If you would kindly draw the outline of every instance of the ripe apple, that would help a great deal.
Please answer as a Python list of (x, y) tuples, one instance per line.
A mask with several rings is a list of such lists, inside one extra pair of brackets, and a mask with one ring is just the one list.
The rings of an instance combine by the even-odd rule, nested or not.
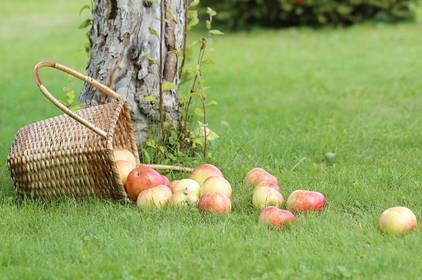
[(123, 185), (125, 184), (127, 179), (128, 175), (135, 167), (131, 162), (123, 160), (119, 160), (115, 162), (117, 169), (120, 181), (121, 181)]
[(263, 186), (255, 189), (254, 190), (252, 201), (254, 206), (259, 209), (262, 209), (268, 206), (274, 206), (278, 207), (282, 205), (284, 201), (284, 199), (281, 193), (273, 189), (273, 188)]
[(169, 180), (166, 176), (162, 175), (161, 174), (162, 178), (162, 184), (168, 186), (171, 190), (171, 184)]
[(188, 193), (193, 193), (198, 197), (199, 197), (200, 189), (200, 185), (195, 181), (191, 179), (183, 179), (178, 181), (174, 184), (173, 189), (174, 193), (182, 191), (186, 191)]
[(115, 149), (114, 151), (113, 149), (114, 161), (124, 160), (128, 161), (132, 163), (132, 165), (136, 167), (137, 163), (135, 156), (134, 157), (133, 153), (126, 149)]
[(267, 225), (274, 228), (281, 228), (293, 223), (295, 223), (295, 216), (290, 211), (286, 210), (282, 210), (276, 207), (272, 206), (268, 207), (266, 207), (261, 213), (259, 217), (259, 224)]
[(253, 169), (249, 171), (245, 178), (245, 182), (250, 185), (250, 186), (255, 187), (260, 184), (266, 183), (267, 184), (278, 185), (278, 183), (277, 178), (272, 175), (263, 169), (261, 168), (253, 168)]
[(174, 188), (175, 184), (180, 180), (174, 180), (170, 182), (170, 188), (173, 193), (175, 193)]
[(268, 187), (273, 189), (279, 192), (281, 192), (280, 188), (277, 184), (264, 182), (260, 182), (255, 188), (255, 189), (261, 187)]
[(222, 177), (216, 176), (212, 176), (208, 178), (204, 181), (204, 182), (200, 188), (200, 196), (201, 196), (208, 193), (217, 192), (224, 194), (229, 198), (230, 198), (232, 193), (232, 189), (230, 184), (227, 180)]
[(401, 235), (406, 233), (412, 230), (416, 229), (417, 224), (417, 220), (415, 214), (409, 209), (405, 207), (395, 207), (385, 210), (381, 215), (379, 220), (379, 224), (381, 231), (389, 234), (396, 235)]
[(136, 200), (140, 192), (145, 190), (162, 184), (163, 180), (162, 176), (158, 172), (151, 168), (144, 166), (139, 166), (131, 171), (128, 176), (125, 185), (128, 196), (131, 200)]
[(188, 207), (196, 206), (198, 202), (198, 197), (196, 193), (185, 190), (186, 191), (179, 191), (173, 194), (173, 195), (170, 200), (170, 205), (178, 207), (185, 207), (190, 206)]
[(138, 197), (137, 200), (137, 206), (141, 208), (149, 208), (154, 207), (159, 208), (167, 204), (171, 198), (172, 194), (170, 190), (167, 186), (163, 185), (159, 185), (152, 188), (147, 189), (141, 192)]
[(296, 190), (288, 196), (287, 204), (287, 208), (292, 211), (297, 212), (320, 211), (325, 207), (326, 201), (324, 195), (318, 192), (302, 190)]
[(199, 200), (198, 207), (201, 212), (206, 213), (214, 213), (220, 215), (229, 213), (231, 210), (231, 202), (229, 198), (225, 195), (221, 193), (215, 192), (213, 193), (208, 193), (202, 196)]
[(224, 177), (222, 173), (216, 166), (209, 164), (202, 164), (200, 165), (194, 169), (190, 176), (190, 178), (196, 181), (201, 185), (208, 177), (215, 176)]

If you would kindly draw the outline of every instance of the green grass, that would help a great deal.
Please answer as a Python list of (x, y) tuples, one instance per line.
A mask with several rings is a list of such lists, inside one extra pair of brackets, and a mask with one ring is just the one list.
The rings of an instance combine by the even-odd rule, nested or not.
[[(191, 210), (139, 211), (136, 207), (95, 200), (78, 201), (70, 199), (59, 203), (47, 203), (28, 201), (17, 203), (5, 164), (8, 150), (18, 129), (26, 124), (60, 114), (38, 91), (32, 77), (32, 67), (38, 60), (51, 59), (82, 70), (88, 60), (83, 50), (84, 34), (76, 28), (79, 22), (78, 11), (84, 1), (33, 0), (3, 2), (0, 20), (0, 160), (0, 279), (111, 278), (235, 279), (246, 278), (271, 279), (328, 279), (341, 278), (370, 279), (421, 279), (422, 236), (420, 230), (399, 238), (382, 235), (377, 228), (377, 219), (383, 209), (399, 205), (408, 206), (421, 218), (422, 156), (422, 48), (421, 23), (386, 26), (366, 25), (346, 29), (258, 31), (248, 33), (228, 34), (214, 42), (215, 52), (211, 55), (218, 62), (207, 71), (208, 94), (220, 104), (210, 112), (210, 126), (221, 135), (212, 150), (217, 163), (233, 185), (233, 213), (225, 217), (205, 216)], [(278, 177), (285, 197), (294, 190), (300, 188), (316, 190), (327, 195), (329, 207), (321, 214), (300, 215), (295, 226), (285, 231), (272, 231), (257, 225), (258, 212), (250, 206), (251, 192), (242, 180), (247, 171), (256, 165), (266, 168)], [(60, 73), (43, 74), (46, 85), (60, 96), (62, 87), (69, 83)], [(324, 164), (324, 152), (336, 151), (334, 166)]]

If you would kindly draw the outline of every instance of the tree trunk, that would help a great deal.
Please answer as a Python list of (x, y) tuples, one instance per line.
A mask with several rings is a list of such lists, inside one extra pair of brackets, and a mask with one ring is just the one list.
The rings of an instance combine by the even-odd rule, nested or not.
[[(178, 113), (177, 90), (180, 78), (180, 70), (183, 57), (178, 55), (177, 51), (181, 52), (184, 46), (186, 18), (185, 13), (185, 5), (187, 0), (160, 0), (164, 2), (150, 0), (94, 0), (90, 38), (91, 45), (89, 62), (87, 68), (88, 75), (107, 85), (126, 98), (130, 109), (134, 130), (139, 144), (144, 141), (150, 128), (157, 125), (162, 118), (176, 126), (178, 119)], [(81, 102), (91, 106), (107, 102), (108, 98), (97, 92), (90, 85), (86, 85), (81, 95)], [(174, 83), (175, 87), (171, 90), (160, 93), (160, 81)]]

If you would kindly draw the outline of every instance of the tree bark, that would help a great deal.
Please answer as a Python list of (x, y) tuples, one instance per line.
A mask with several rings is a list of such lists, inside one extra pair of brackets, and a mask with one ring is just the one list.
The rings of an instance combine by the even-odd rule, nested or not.
[[(177, 90), (180, 79), (180, 70), (183, 58), (176, 51), (182, 52), (185, 38), (185, 27), (186, 23), (185, 8), (186, 0), (160, 0), (164, 2), (150, 0), (94, 0), (90, 38), (91, 45), (89, 62), (87, 68), (88, 75), (113, 89), (126, 98), (130, 109), (134, 129), (139, 145), (146, 139), (149, 129), (159, 123), (161, 118), (177, 126), (178, 114)], [(81, 102), (91, 106), (108, 102), (108, 98), (97, 92), (90, 85), (86, 85), (81, 95)], [(174, 89), (163, 92), (160, 100), (160, 81), (174, 83)], [(163, 112), (160, 116), (160, 106)]]

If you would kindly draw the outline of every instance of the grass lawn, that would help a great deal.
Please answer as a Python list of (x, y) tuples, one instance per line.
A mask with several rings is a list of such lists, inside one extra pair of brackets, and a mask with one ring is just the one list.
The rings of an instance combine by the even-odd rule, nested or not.
[[(32, 67), (38, 60), (51, 59), (78, 69), (84, 69), (88, 59), (83, 50), (84, 33), (76, 28), (81, 19), (78, 15), (79, 7), (87, 1), (45, 0), (8, 1), (1, 3), (0, 37), (0, 279), (114, 278), (233, 279), (247, 278), (270, 279), (323, 279), (344, 278), (367, 279), (422, 279), (422, 230), (398, 238), (382, 235), (377, 228), (377, 219), (385, 208), (402, 205), (410, 208), (422, 219), (422, 23), (387, 26), (363, 25), (344, 30), (326, 29), (322, 30), (296, 29), (229, 34), (215, 41), (213, 57), (218, 63), (208, 69), (209, 95), (220, 103), (210, 112), (210, 127), (219, 132), (220, 138), (212, 150), (217, 163), (234, 186), (233, 213), (225, 217), (205, 216), (191, 210), (138, 211), (137, 207), (95, 200), (77, 201), (70, 199), (60, 203), (47, 203), (28, 201), (17, 204), (5, 162), (9, 148), (18, 129), (28, 123), (60, 114), (38, 91), (32, 77)], [(242, 180), (248, 170), (258, 166), (266, 168), (279, 178), (285, 199), (293, 190), (301, 188), (316, 190), (326, 194), (330, 206), (321, 214), (299, 215), (296, 226), (284, 231), (272, 231), (257, 225), (258, 212), (251, 207), (251, 192)], [(43, 74), (46, 86), (59, 95), (67, 81), (63, 75), (50, 72)], [(323, 154), (331, 151), (337, 154), (333, 165), (326, 166)]]

